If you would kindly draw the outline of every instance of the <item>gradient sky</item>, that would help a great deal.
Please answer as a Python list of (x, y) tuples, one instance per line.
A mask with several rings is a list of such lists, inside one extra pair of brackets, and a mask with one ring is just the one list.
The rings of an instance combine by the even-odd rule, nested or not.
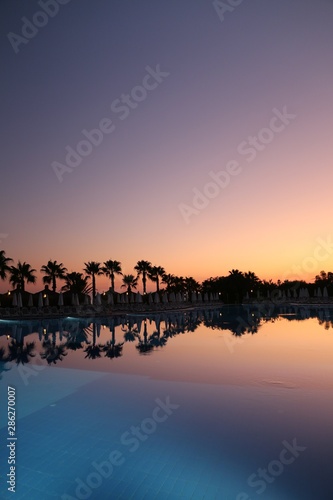
[[(3, 0), (1, 6), (1, 59), (2, 63), (1, 118), (2, 142), (0, 247), (15, 260), (25, 260), (38, 270), (49, 259), (62, 261), (69, 270), (81, 271), (86, 260), (120, 259), (125, 273), (131, 273), (137, 260), (146, 259), (174, 274), (191, 275), (200, 281), (210, 276), (223, 275), (233, 268), (255, 271), (261, 279), (278, 278), (289, 274), (294, 265), (301, 266), (300, 276), (310, 281), (322, 269), (333, 270), (333, 255), (314, 265), (314, 271), (308, 272), (302, 262), (312, 256), (320, 238), (332, 235), (332, 201), (333, 31), (333, 2), (328, 0), (245, 0), (221, 21), (210, 0), (144, 0), (140, 2), (71, 0), (26, 44), (20, 44), (16, 55), (7, 36), (9, 32), (21, 34), (24, 16), (31, 20), (40, 7), (36, 1)], [(82, 130), (96, 128), (102, 118), (112, 119), (115, 128), (72, 173), (65, 174), (60, 184), (51, 166), (54, 161), (64, 163), (66, 146), (74, 147), (83, 139)], [(191, 216), (187, 225), (179, 208), (180, 204), (192, 205), (193, 189), (201, 191), (211, 179), (208, 172), (224, 170), (231, 159), (237, 161), (243, 170), (198, 214)], [(250, 162), (238, 152), (238, 146), (270, 123), (274, 108), (282, 110), (284, 106), (297, 117)], [(112, 102), (142, 83), (148, 65), (154, 69), (158, 64), (169, 76), (123, 120), (110, 107)], [(100, 292), (109, 285), (104, 277), (97, 282)]]

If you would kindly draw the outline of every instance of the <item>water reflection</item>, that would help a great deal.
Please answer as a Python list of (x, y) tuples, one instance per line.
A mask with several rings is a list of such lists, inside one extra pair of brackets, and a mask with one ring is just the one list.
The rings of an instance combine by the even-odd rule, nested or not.
[[(0, 374), (10, 369), (9, 361), (18, 364), (28, 364), (37, 354), (51, 366), (63, 361), (70, 351), (82, 350), (85, 354), (85, 358), (94, 360), (103, 357), (114, 359), (123, 356), (123, 348), (126, 343), (135, 343), (136, 350), (141, 355), (150, 355), (156, 350), (164, 347), (177, 335), (193, 333), (201, 324), (213, 330), (227, 330), (237, 337), (247, 334), (256, 335), (265, 323), (278, 321), (283, 318), (289, 321), (303, 321), (314, 317), (326, 330), (333, 328), (333, 308), (283, 306), (275, 307), (270, 302), (266, 304), (239, 306), (227, 306), (217, 309), (197, 309), (185, 312), (173, 312), (148, 315), (127, 315), (104, 318), (67, 318), (24, 321), (0, 321)], [(32, 341), (31, 334), (35, 335)], [(40, 342), (35, 341), (36, 336)]]

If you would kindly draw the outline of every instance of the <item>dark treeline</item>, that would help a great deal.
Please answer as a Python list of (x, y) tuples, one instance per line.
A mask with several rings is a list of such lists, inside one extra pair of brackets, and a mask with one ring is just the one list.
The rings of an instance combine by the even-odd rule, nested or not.
[[(53, 292), (57, 292), (58, 280), (62, 281), (61, 291), (82, 294), (92, 293), (93, 299), (96, 295), (99, 276), (104, 275), (110, 279), (110, 286), (109, 291), (115, 292), (115, 277), (121, 276), (121, 289), (128, 293), (137, 290), (140, 279), (142, 284), (142, 294), (147, 294), (147, 282), (151, 280), (155, 285), (157, 293), (164, 290), (169, 293), (180, 293), (190, 298), (192, 293), (211, 294), (217, 294), (222, 302), (229, 303), (240, 303), (247, 299), (282, 298), (309, 297), (333, 296), (333, 272), (321, 271), (314, 279), (312, 283), (301, 280), (272, 281), (262, 280), (252, 271), (244, 272), (234, 268), (225, 276), (210, 277), (201, 283), (190, 276), (183, 277), (167, 273), (163, 267), (152, 265), (149, 261), (139, 260), (134, 268), (134, 274), (123, 274), (121, 262), (114, 260), (108, 260), (103, 263), (92, 261), (84, 263), (83, 272), (69, 272), (63, 264), (50, 260), (39, 269), (43, 276), (43, 283), (51, 288)], [(29, 263), (18, 261), (15, 266), (12, 259), (6, 256), (5, 251), (0, 250), (0, 279), (4, 280), (8, 279), (10, 284), (13, 288), (24, 292), (27, 284), (35, 284), (37, 279), (36, 272)]]

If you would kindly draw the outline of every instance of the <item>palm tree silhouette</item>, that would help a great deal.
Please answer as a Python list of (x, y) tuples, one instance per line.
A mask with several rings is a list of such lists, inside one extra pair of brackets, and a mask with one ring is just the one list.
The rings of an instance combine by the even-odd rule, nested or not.
[(131, 274), (129, 274), (123, 276), (123, 284), (120, 286), (123, 288), (127, 288), (127, 292), (130, 294), (132, 290), (132, 288), (135, 289), (137, 288), (138, 278)]
[(156, 282), (156, 291), (159, 292), (160, 288), (159, 289), (160, 282), (160, 278), (162, 278), (162, 281), (165, 275), (165, 270), (163, 267), (159, 266), (152, 266), (150, 270), (148, 276), (150, 280)]
[(48, 339), (43, 341), (42, 346), (44, 350), (45, 351), (41, 353), (41, 358), (46, 360), (48, 364), (55, 364), (58, 360), (62, 361), (63, 357), (67, 355), (66, 351), (65, 353), (66, 345), (64, 344), (56, 345), (56, 339), (54, 338), (52, 342)]
[(23, 293), (25, 290), (25, 282), (34, 284), (36, 281), (36, 277), (33, 273), (37, 271), (31, 267), (31, 265), (25, 262), (21, 263), (19, 260), (17, 266), (10, 266), (10, 281), (14, 287), (17, 286)]
[(146, 287), (147, 275), (150, 273), (152, 265), (149, 261), (142, 260), (138, 261), (134, 268), (137, 272), (137, 277), (142, 276), (143, 289), (143, 293), (146, 294)]
[(65, 280), (65, 284), (62, 288), (62, 291), (69, 291), (73, 293), (80, 294), (87, 294), (91, 292), (91, 287), (88, 283), (88, 277), (82, 275), (84, 274), (76, 272), (66, 273)]
[(2, 250), (0, 252), (0, 278), (1, 280), (5, 280), (7, 276), (7, 272), (10, 271), (10, 267), (8, 264), (14, 260), (6, 256), (5, 252), (6, 251)]
[(114, 291), (114, 286), (115, 274), (122, 275), (121, 262), (114, 260), (108, 260), (104, 262), (104, 265), (102, 269), (103, 273), (110, 278), (111, 282), (111, 290)]
[(90, 262), (84, 263), (85, 265), (84, 271), (92, 280), (92, 293), (93, 299), (95, 298), (96, 294), (96, 276), (103, 274), (102, 267), (101, 269), (101, 264), (98, 262), (92, 261), (88, 261)]
[(64, 280), (66, 276), (67, 269), (64, 267), (62, 263), (57, 264), (57, 261), (53, 261), (49, 260), (47, 264), (42, 266), (40, 271), (46, 275), (43, 278), (43, 283), (46, 284), (51, 284), (52, 282), (52, 288), (53, 292), (56, 292), (56, 278)]
[(111, 341), (107, 342), (103, 347), (103, 351), (105, 352), (105, 356), (111, 358), (111, 359), (119, 357), (123, 356), (122, 355), (123, 343), (120, 343), (116, 344), (115, 333), (115, 326), (113, 325), (110, 329), (112, 336)]
[(35, 346), (35, 342), (28, 342), (25, 346), (23, 337), (22, 340), (18, 341), (16, 339), (12, 339), (8, 347), (9, 352), (8, 357), (8, 361), (16, 361), (16, 364), (22, 364), (29, 363), (31, 357), (35, 357), (35, 353), (32, 352)]
[(144, 322), (143, 341), (139, 336), (139, 342), (137, 346), (136, 347), (140, 353), (141, 354), (147, 354), (151, 352), (154, 348), (154, 346), (151, 341), (151, 337), (148, 338), (147, 325), (146, 319)]
[(102, 356), (100, 354), (103, 347), (101, 344), (96, 344), (96, 340), (97, 326), (95, 322), (93, 324), (93, 340), (92, 344), (87, 346), (83, 351), (87, 353), (85, 357), (85, 358), (94, 359), (99, 358)]

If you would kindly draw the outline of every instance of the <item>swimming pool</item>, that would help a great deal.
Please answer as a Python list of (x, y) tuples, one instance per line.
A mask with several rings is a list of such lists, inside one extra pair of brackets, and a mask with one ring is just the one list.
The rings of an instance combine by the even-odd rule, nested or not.
[[(1, 471), (9, 473), (10, 438), (7, 427), (7, 406), (8, 386), (15, 388), (16, 417), (15, 444), (15, 499), (24, 499), (194, 499), (248, 500), (259, 498), (274, 500), (333, 499), (331, 468), (333, 453), (333, 401), (333, 311), (329, 309), (285, 308), (247, 306), (146, 315), (126, 315), (109, 318), (67, 318), (37, 321), (0, 321), (1, 376)], [(1, 499), (13, 497), (2, 474), (0, 489)]]

